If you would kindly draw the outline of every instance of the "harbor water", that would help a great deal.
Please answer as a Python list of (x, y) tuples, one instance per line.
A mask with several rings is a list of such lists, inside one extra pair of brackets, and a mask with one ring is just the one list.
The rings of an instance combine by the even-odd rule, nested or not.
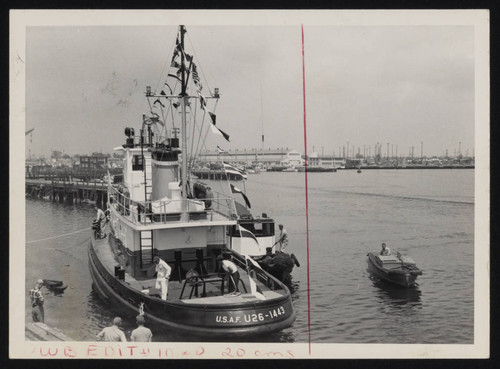
[[(247, 341), (292, 342), (334, 343), (473, 343), (474, 267), (474, 170), (364, 170), (361, 174), (352, 169), (332, 173), (308, 173), (308, 217), (306, 221), (305, 173), (263, 173), (249, 175), (245, 184), (239, 183), (238, 187), (244, 187), (251, 202), (254, 216), (265, 212), (288, 230), (290, 241), (287, 251), (296, 255), (302, 265), (292, 271), (296, 287), (293, 298), (298, 317), (293, 326), (281, 332)], [(116, 313), (103, 303), (93, 291), (88, 269), (87, 254), (91, 222), (96, 213), (92, 205), (68, 205), (26, 198), (26, 323), (31, 322), (31, 310), (27, 292), (38, 278), (62, 280), (69, 286), (62, 295), (45, 294), (45, 322), (76, 340), (89, 341), (104, 327), (109, 325)], [(367, 252), (379, 250), (384, 241), (394, 253), (399, 251), (412, 257), (423, 272), (417, 279), (418, 287), (407, 289), (374, 280), (367, 271)], [(153, 341), (173, 341), (196, 340), (196, 337), (183, 337), (173, 332), (158, 332), (153, 328)], [(135, 316), (122, 316), (127, 337), (135, 326)], [(307, 220), (309, 229), (309, 259), (307, 255)], [(311, 301), (308, 307), (308, 285)], [(306, 273), (309, 261), (309, 281)], [(72, 233), (64, 237), (51, 237)]]

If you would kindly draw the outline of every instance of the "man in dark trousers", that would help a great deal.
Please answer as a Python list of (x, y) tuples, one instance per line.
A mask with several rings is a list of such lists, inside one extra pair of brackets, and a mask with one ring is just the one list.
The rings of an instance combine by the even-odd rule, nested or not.
[(228, 288), (230, 295), (238, 295), (240, 294), (238, 286), (240, 277), (237, 267), (231, 260), (231, 255), (228, 253), (223, 253), (222, 267), (226, 273), (228, 281)]
[(31, 289), (29, 293), (31, 301), (32, 307), (32, 318), (34, 322), (44, 322), (44, 299), (41, 290), (44, 284), (43, 280), (38, 279), (33, 289)]

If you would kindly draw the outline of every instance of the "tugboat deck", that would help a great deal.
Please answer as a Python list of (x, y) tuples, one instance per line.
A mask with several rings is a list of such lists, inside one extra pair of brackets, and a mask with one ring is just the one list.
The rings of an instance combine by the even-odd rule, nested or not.
[[(250, 278), (245, 270), (237, 266), (240, 273), (240, 282), (238, 286), (241, 293), (240, 295), (231, 295), (227, 293), (227, 283), (224, 282), (226, 294), (222, 295), (221, 292), (223, 277), (211, 277), (205, 278), (204, 283), (198, 284), (197, 293), (192, 293), (193, 284), (186, 283), (185, 290), (182, 291), (185, 280), (180, 281), (170, 281), (168, 284), (169, 288), (168, 292), (167, 301), (189, 304), (231, 304), (261, 300), (251, 293)], [(95, 240), (95, 245), (94, 249), (97, 256), (105, 268), (112, 274), (116, 265), (120, 264), (119, 256), (113, 250), (107, 238), (102, 240)], [(124, 277), (124, 282), (132, 288), (143, 293), (151, 298), (160, 298), (155, 296), (161, 292), (155, 288), (157, 278), (137, 279), (125, 272)], [(274, 291), (271, 290), (256, 278), (252, 279), (263, 294), (265, 301), (283, 296), (282, 290)], [(200, 296), (204, 288), (203, 284), (205, 285), (206, 291), (205, 297)], [(154, 294), (144, 293), (145, 289)], [(179, 299), (183, 293), (182, 299)]]
[[(210, 297), (200, 298), (194, 298), (187, 300), (183, 300), (181, 301), (187, 304), (226, 304), (246, 302), (254, 300), (258, 300), (255, 296), (250, 293), (243, 293), (237, 296), (227, 295)], [(281, 295), (274, 291), (262, 291), (267, 300), (274, 298), (280, 297)]]

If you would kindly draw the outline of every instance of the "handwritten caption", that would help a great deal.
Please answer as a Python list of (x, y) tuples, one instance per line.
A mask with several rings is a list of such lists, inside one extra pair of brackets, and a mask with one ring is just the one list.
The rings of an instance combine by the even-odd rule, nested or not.
[(206, 348), (202, 345), (194, 346), (189, 348), (157, 347), (151, 347), (139, 345), (105, 345), (87, 344), (75, 346), (66, 344), (55, 346), (34, 344), (32, 348), (30, 355), (34, 357), (47, 358), (200, 358), (204, 357), (211, 358), (217, 357), (228, 358), (296, 358), (292, 349), (276, 350), (267, 350), (251, 349), (234, 346), (226, 346), (223, 348)]

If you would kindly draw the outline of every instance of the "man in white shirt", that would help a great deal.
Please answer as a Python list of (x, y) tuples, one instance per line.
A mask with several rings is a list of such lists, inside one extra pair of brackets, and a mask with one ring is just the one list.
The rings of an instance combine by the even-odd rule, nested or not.
[(98, 341), (102, 340), (108, 342), (127, 342), (124, 332), (120, 328), (123, 320), (119, 317), (115, 317), (113, 320), (113, 325), (105, 328), (96, 336)]
[(153, 263), (156, 264), (157, 279), (155, 287), (158, 289), (161, 289), (161, 297), (164, 301), (167, 299), (168, 289), (168, 281), (170, 277), (171, 273), (171, 267), (163, 260), (160, 257), (156, 256), (153, 259)]
[(237, 267), (230, 259), (230, 254), (226, 253), (223, 256), (222, 267), (226, 273), (228, 281), (228, 290), (231, 295), (238, 295), (240, 294), (238, 286), (240, 277)]
[(380, 253), (380, 255), (386, 256), (391, 255), (391, 251), (386, 245), (386, 243), (382, 243), (382, 249)]

